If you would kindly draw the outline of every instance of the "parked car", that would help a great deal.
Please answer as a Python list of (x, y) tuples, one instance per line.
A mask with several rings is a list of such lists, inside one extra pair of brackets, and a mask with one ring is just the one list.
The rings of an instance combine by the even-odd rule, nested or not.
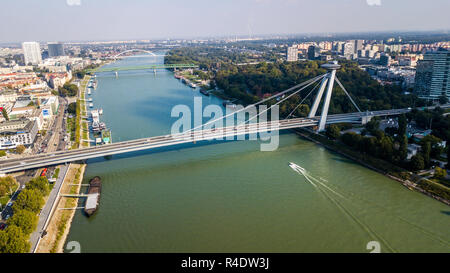
[(0, 230), (4, 230), (7, 226), (5, 223), (1, 223), (0, 226)]

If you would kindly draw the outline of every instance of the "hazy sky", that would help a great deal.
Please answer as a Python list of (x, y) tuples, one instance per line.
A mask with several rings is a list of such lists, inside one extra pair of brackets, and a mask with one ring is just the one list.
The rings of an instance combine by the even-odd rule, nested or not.
[(32, 40), (44, 41), (55, 40), (65, 41), (76, 40), (145, 39), (184, 37), (240, 35), (313, 33), (336, 32), (403, 30), (450, 30), (450, 0), (1, 0), (0, 5), (0, 42), (18, 42)]

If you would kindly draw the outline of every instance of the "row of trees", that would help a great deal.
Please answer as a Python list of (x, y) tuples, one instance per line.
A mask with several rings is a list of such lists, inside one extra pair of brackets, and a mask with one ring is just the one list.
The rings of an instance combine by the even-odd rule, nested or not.
[(50, 190), (49, 184), (46, 177), (39, 177), (33, 179), (27, 183), (26, 188), (20, 192), (12, 207), (14, 214), (7, 222), (8, 226), (5, 230), (0, 231), (0, 253), (24, 253), (29, 252), (30, 248), (29, 236), (36, 229), (38, 221), (38, 214), (43, 206), (44, 204), (44, 197), (49, 194)]
[[(362, 152), (373, 156), (378, 157), (397, 165), (415, 171), (424, 169), (436, 165), (431, 158), (439, 158), (445, 149), (441, 144), (442, 140), (434, 135), (428, 135), (418, 142), (421, 147), (420, 152), (413, 156), (410, 161), (407, 161), (408, 147), (408, 138), (406, 134), (406, 129), (408, 122), (406, 114), (398, 117), (398, 128), (392, 127), (385, 128), (385, 131), (379, 130), (379, 118), (374, 118), (368, 123), (360, 135), (353, 132), (347, 132), (341, 136), (339, 125), (331, 125), (326, 128), (326, 135), (332, 139), (339, 139), (345, 144)], [(409, 118), (413, 116), (408, 114)], [(446, 150), (449, 154), (449, 149)], [(447, 157), (450, 158), (450, 153)]]
[[(322, 62), (309, 61), (303, 62), (263, 63), (257, 65), (237, 66), (217, 71), (215, 78), (217, 84), (228, 96), (239, 99), (244, 103), (251, 103), (267, 95), (281, 91), (319, 75), (327, 72), (320, 66)], [(337, 76), (355, 100), (362, 110), (374, 110), (398, 108), (406, 108), (412, 105), (421, 106), (426, 106), (426, 101), (420, 99), (413, 95), (407, 95), (403, 94), (401, 87), (396, 85), (388, 85), (382, 86), (376, 81), (372, 79), (368, 73), (360, 69), (355, 62), (347, 61), (341, 61), (342, 68), (337, 72)], [(354, 107), (343, 91), (336, 85), (330, 106), (330, 113), (339, 113), (355, 111)], [(293, 109), (297, 104), (298, 98), (293, 97), (287, 104), (287, 109)], [(304, 103), (310, 106), (315, 96), (310, 96)], [(310, 89), (306, 89), (301, 95), (302, 99), (307, 93)]]

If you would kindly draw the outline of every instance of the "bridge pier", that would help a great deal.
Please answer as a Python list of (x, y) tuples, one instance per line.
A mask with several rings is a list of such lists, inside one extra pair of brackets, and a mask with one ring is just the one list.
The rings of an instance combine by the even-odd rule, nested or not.
[(329, 72), (329, 78), (327, 92), (325, 98), (324, 104), (322, 108), (322, 111), (319, 123), (319, 126), (318, 131), (320, 132), (325, 130), (325, 127), (328, 113), (329, 107), (330, 102), (333, 89), (334, 81), (335, 79), (336, 69), (334, 69)]
[(319, 123), (317, 131), (320, 132), (325, 130), (330, 101), (331, 101), (331, 97), (333, 90), (334, 83), (336, 75), (336, 70), (340, 68), (340, 65), (338, 65), (337, 61), (333, 61), (333, 62), (321, 65), (329, 71), (322, 81), (320, 86), (319, 91), (313, 103), (313, 105), (309, 114), (308, 117), (311, 118), (315, 117), (317, 111), (325, 90), (325, 87), (328, 87), (326, 92)]
[(118, 71), (115, 71), (115, 77), (118, 78)]
[(361, 124), (364, 125), (368, 123), (373, 117), (374, 116), (368, 115), (364, 116), (362, 116), (361, 119)]
[(308, 118), (312, 118), (315, 117), (316, 113), (320, 103), (322, 97), (326, 86), (328, 82), (328, 76), (327, 76), (325, 77), (324, 77), (321, 83), (319, 91), (315, 99), (312, 107), (310, 112), (308, 116)]

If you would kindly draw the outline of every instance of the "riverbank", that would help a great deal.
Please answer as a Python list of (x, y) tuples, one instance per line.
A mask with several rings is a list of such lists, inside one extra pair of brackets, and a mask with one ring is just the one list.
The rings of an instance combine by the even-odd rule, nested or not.
[[(63, 247), (70, 229), (71, 224), (78, 205), (78, 200), (74, 198), (60, 197), (55, 211), (47, 226), (47, 234), (41, 240), (35, 253), (63, 253)], [(79, 194), (81, 182), (85, 171), (86, 164), (70, 164), (68, 172), (61, 188), (61, 193)]]
[[(63, 247), (70, 230), (71, 223), (75, 214), (79, 200), (73, 198), (59, 197), (58, 203), (55, 212), (49, 221), (46, 231), (47, 232), (46, 236), (42, 238), (35, 253), (59, 253), (63, 252)], [(75, 143), (72, 145), (72, 149), (75, 149), (85, 147), (89, 147), (89, 129), (86, 119), (87, 115), (86, 92), (91, 76), (87, 75), (82, 81), (78, 96), (77, 102), (76, 131)], [(86, 164), (70, 164), (66, 177), (61, 188), (61, 193), (79, 194), (81, 188), (80, 184), (83, 179), (86, 166)]]
[[(420, 177), (380, 159), (366, 155), (364, 160), (360, 158), (362, 155), (357, 155), (345, 147), (340, 146), (336, 143), (330, 140), (325, 137), (305, 129), (295, 129), (294, 131), (299, 135), (304, 138), (352, 160), (391, 179), (396, 181), (411, 190), (415, 190), (443, 203), (450, 206), (450, 198), (446, 198), (450, 193), (448, 189), (436, 183)], [(438, 190), (444, 191), (448, 195), (442, 196), (434, 192)]]

